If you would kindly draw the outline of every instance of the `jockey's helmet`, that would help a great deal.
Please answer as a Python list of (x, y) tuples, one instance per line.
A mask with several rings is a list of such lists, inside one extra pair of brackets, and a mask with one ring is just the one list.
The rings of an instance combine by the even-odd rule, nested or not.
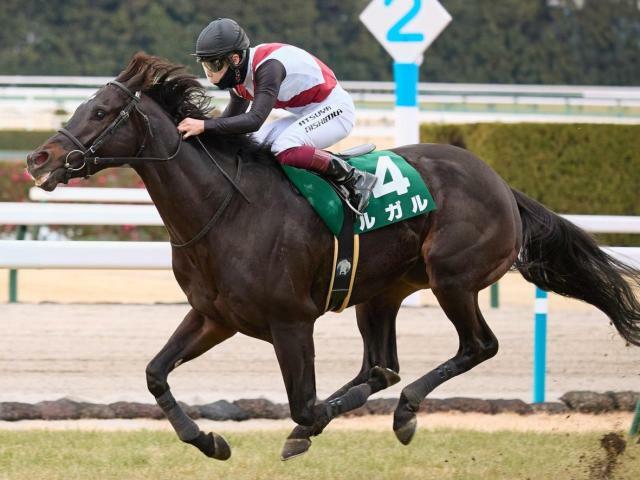
[(219, 18), (214, 20), (206, 27), (201, 32), (196, 42), (196, 50), (194, 54), (199, 59), (204, 59), (225, 57), (236, 51), (241, 52), (250, 47), (250, 41), (248, 36), (239, 24), (233, 20), (228, 18)]

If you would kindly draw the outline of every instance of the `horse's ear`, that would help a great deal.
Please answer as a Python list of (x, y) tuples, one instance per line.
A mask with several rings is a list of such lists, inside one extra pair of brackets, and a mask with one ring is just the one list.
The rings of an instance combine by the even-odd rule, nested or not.
[(130, 90), (135, 91), (143, 91), (147, 89), (147, 85), (145, 85), (147, 74), (146, 76), (146, 72), (139, 72), (126, 82), (126, 83)]
[(141, 51), (133, 55), (127, 67), (117, 76), (116, 80), (125, 84), (132, 90), (144, 90), (145, 85), (150, 56)]

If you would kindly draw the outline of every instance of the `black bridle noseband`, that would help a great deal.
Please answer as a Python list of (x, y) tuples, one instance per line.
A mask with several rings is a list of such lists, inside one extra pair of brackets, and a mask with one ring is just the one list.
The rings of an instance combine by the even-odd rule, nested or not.
[[(141, 97), (141, 91), (132, 92), (127, 86), (113, 79), (105, 85), (113, 85), (125, 92), (130, 99), (117, 116), (97, 137), (88, 148), (74, 135), (65, 128), (61, 128), (57, 131), (64, 135), (75, 144), (78, 148), (67, 153), (64, 164), (65, 172), (65, 184), (73, 176), (74, 172), (82, 172), (81, 175), (88, 178), (96, 172), (98, 166), (131, 165), (138, 163), (151, 162), (165, 162), (174, 159), (178, 154), (182, 145), (182, 135), (180, 134), (177, 148), (173, 154), (167, 157), (142, 157), (138, 156), (145, 150), (148, 135), (153, 137), (149, 118), (137, 107)], [(143, 119), (146, 126), (144, 138), (135, 156), (131, 157), (97, 157), (96, 152), (109, 138), (112, 134), (122, 126), (136, 111)], [(200, 138), (196, 137), (198, 142), (211, 160), (233, 187), (218, 209), (197, 235), (188, 241), (183, 243), (170, 242), (172, 246), (178, 248), (188, 247), (196, 243), (205, 236), (229, 204), (234, 191), (238, 191), (247, 203), (252, 203), (237, 185), (241, 172), (241, 164), (239, 155), (235, 181), (231, 178), (205, 147)], [(82, 154), (82, 166), (75, 168), (70, 165), (69, 158), (74, 153)]]
[[(75, 172), (82, 172), (81, 175), (87, 178), (97, 172), (94, 167), (120, 165), (147, 162), (169, 161), (176, 157), (182, 145), (182, 136), (179, 134), (179, 142), (175, 152), (167, 157), (140, 157), (146, 146), (147, 137), (153, 135), (148, 117), (138, 107), (141, 95), (141, 91), (132, 92), (126, 85), (114, 80), (107, 83), (107, 85), (114, 85), (126, 93), (130, 100), (123, 108), (118, 115), (98, 136), (89, 147), (85, 146), (75, 135), (65, 128), (61, 128), (57, 131), (64, 135), (75, 144), (78, 148), (67, 153), (64, 164), (65, 172), (65, 181), (69, 180)], [(136, 112), (141, 116), (146, 126), (144, 138), (135, 156), (131, 157), (100, 157), (96, 155), (97, 150)], [(74, 167), (70, 164), (69, 157), (75, 153), (81, 154), (83, 162), (80, 167)]]

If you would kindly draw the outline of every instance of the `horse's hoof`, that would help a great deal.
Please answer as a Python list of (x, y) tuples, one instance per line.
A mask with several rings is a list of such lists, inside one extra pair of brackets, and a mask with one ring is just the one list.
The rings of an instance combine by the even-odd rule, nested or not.
[(200, 432), (199, 436), (193, 440), (186, 442), (195, 446), (204, 454), (208, 457), (220, 460), (226, 460), (230, 458), (231, 454), (231, 450), (228, 444), (224, 438), (218, 434), (212, 433), (205, 434), (204, 432)]
[(416, 431), (417, 425), (417, 420), (414, 414), (404, 425), (397, 428), (394, 428), (394, 432), (399, 441), (404, 445), (408, 445), (411, 441)]
[(311, 440), (306, 438), (300, 439), (290, 438), (286, 440), (281, 453), (281, 460), (285, 461), (301, 455), (307, 452), (311, 445)]
[(379, 378), (386, 384), (385, 388), (387, 388), (398, 383), (401, 379), (399, 375), (394, 371), (388, 368), (384, 368), (379, 366), (374, 366), (371, 370), (370, 376)]

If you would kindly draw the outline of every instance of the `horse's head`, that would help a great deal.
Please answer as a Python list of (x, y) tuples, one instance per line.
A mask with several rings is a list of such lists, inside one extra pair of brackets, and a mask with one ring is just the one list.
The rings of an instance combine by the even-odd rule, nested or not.
[[(96, 156), (105, 157), (132, 157), (142, 148), (146, 133), (143, 113), (136, 107), (140, 100), (140, 91), (134, 92), (125, 84), (115, 81), (107, 84), (77, 108), (66, 127), (61, 129), (31, 153), (27, 156), (27, 168), (38, 186), (49, 191), (53, 190), (59, 182), (65, 183), (71, 178), (90, 175), (105, 167), (91, 163)], [(135, 116), (141, 117), (134, 121)]]
[(67, 125), (27, 156), (27, 168), (37, 185), (48, 191), (54, 190), (58, 183), (66, 183), (70, 178), (87, 177), (111, 165), (123, 165), (146, 150), (154, 136), (154, 148), (157, 155), (168, 157), (168, 150), (161, 142), (172, 141), (173, 147), (178, 136), (175, 126), (176, 122), (189, 115), (202, 117), (207, 113), (205, 92), (195, 76), (185, 73), (183, 66), (173, 64), (163, 59), (140, 53), (134, 56), (128, 66), (115, 80), (108, 83), (77, 108)]

